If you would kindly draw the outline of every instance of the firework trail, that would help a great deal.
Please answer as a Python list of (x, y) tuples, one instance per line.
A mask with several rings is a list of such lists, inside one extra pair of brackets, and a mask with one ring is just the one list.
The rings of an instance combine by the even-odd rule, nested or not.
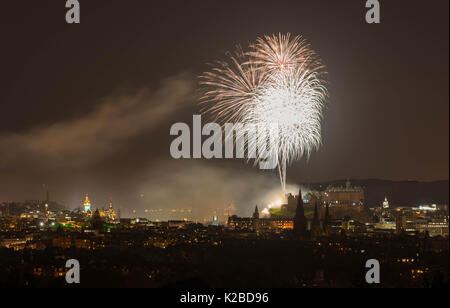
[[(228, 53), (228, 61), (219, 61), (214, 64), (209, 72), (205, 72), (201, 77), (201, 83), (205, 89), (201, 101), (206, 107), (205, 112), (214, 116), (219, 123), (240, 123), (246, 125), (254, 125), (269, 129), (271, 125), (276, 124), (278, 141), (275, 146), (278, 154), (278, 170), (283, 191), (286, 187), (286, 167), (304, 156), (309, 157), (312, 151), (318, 149), (321, 143), (321, 128), (322, 112), (327, 95), (324, 78), (326, 74), (325, 68), (317, 55), (300, 35), (292, 38), (289, 34), (279, 34), (256, 39), (256, 43), (250, 44), (247, 52), (238, 47), (234, 54)], [(256, 147), (254, 143), (248, 142), (246, 146), (248, 150)], [(236, 135), (236, 139), (245, 137)], [(261, 157), (256, 157), (256, 162)]]

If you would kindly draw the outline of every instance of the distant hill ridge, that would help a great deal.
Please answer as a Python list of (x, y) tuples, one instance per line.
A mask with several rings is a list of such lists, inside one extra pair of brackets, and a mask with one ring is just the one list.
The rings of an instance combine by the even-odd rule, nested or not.
[[(411, 181), (395, 181), (376, 179), (350, 179), (352, 186), (360, 186), (364, 188), (366, 203), (371, 207), (380, 205), (386, 196), (392, 206), (416, 206), (420, 204), (449, 204), (449, 180), (445, 180), (429, 182)], [(321, 190), (330, 185), (335, 186), (345, 186), (347, 179), (326, 182), (303, 184), (304, 186), (314, 190)]]

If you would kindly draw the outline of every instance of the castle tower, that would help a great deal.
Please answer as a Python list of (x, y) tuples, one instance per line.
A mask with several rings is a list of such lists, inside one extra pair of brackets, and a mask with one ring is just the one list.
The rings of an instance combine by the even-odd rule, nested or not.
[(304, 207), (302, 195), (300, 187), (297, 202), (296, 213), (294, 219), (294, 234), (298, 237), (304, 238), (306, 236), (307, 226), (306, 218), (304, 214)]

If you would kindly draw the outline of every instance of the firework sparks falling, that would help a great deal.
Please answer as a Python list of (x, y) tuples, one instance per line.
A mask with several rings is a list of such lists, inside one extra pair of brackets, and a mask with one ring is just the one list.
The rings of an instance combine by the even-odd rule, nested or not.
[[(283, 191), (286, 187), (286, 167), (290, 164), (304, 156), (309, 157), (312, 151), (318, 149), (321, 143), (321, 127), (322, 111), (327, 95), (324, 79), (326, 74), (325, 69), (317, 55), (300, 35), (292, 38), (289, 34), (279, 34), (256, 39), (256, 43), (250, 44), (248, 52), (238, 47), (234, 54), (228, 54), (228, 61), (218, 61), (209, 72), (204, 73), (201, 77), (201, 84), (206, 88), (201, 102), (206, 106), (205, 111), (214, 116), (215, 120), (223, 124), (228, 123), (237, 123), (270, 129), (275, 124), (277, 128), (277, 141), (275, 145), (278, 156), (278, 170)], [(254, 148), (255, 144), (247, 144), (247, 149)], [(245, 136), (236, 136), (237, 139)]]

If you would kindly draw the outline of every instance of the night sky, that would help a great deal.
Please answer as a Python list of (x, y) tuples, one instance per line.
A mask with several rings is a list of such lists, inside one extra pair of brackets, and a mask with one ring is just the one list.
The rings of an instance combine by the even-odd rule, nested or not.
[(448, 179), (449, 165), (449, 0), (417, 1), (381, 1), (381, 25), (366, 25), (364, 0), (226, 1), (207, 1), (81, 0), (81, 25), (68, 25), (65, 21), (65, 1), (41, 0), (36, 1), (5, 1), (1, 4), (0, 23), (0, 85), (0, 200), (44, 199), (42, 184), (48, 184), (53, 199), (72, 208), (79, 205), (85, 193), (89, 193), (95, 205), (103, 207), (111, 197), (125, 211), (135, 208), (172, 208), (191, 207), (206, 215), (233, 203), (246, 214), (255, 202), (266, 202), (268, 194), (279, 189), (277, 173), (254, 169), (241, 160), (174, 160), (169, 156), (170, 126), (176, 122), (191, 123), (193, 114), (199, 113), (196, 96), (197, 76), (207, 69), (207, 63), (220, 58), (237, 44), (244, 45), (262, 35), (288, 32), (305, 37), (327, 65), (330, 95), (323, 122), (323, 146), (307, 161), (299, 161), (288, 169), (288, 182), (292, 184), (350, 178), (410, 179), (425, 181)]

